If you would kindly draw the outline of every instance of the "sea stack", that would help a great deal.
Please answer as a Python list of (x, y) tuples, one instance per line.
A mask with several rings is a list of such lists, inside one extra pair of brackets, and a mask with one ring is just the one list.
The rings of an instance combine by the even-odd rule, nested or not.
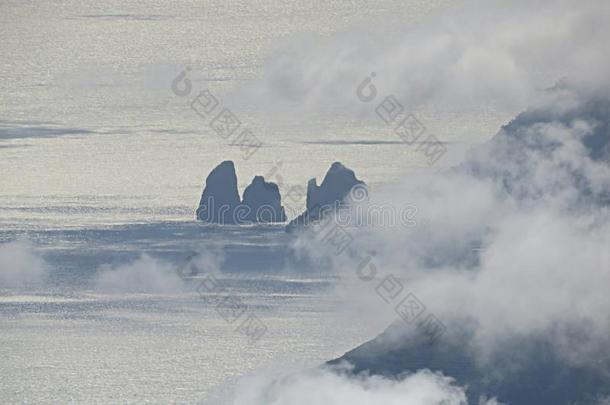
[(281, 204), (281, 197), (278, 186), (274, 183), (270, 182), (266, 182), (262, 176), (255, 176), (251, 183), (244, 191), (242, 204), (250, 209), (250, 213), (246, 220), (253, 222), (261, 222), (266, 223), (285, 222), (286, 218), (285, 211)]
[(293, 231), (298, 228), (321, 219), (326, 212), (331, 212), (345, 203), (347, 198), (352, 190), (358, 186), (358, 194), (362, 193), (366, 193), (366, 186), (364, 182), (356, 178), (354, 171), (346, 167), (339, 162), (334, 162), (329, 169), (319, 187), (315, 178), (308, 180), (307, 190), (306, 211), (289, 223), (286, 229), (289, 232)]
[(232, 161), (224, 161), (215, 168), (214, 168), (206, 178), (205, 185), (196, 214), (197, 219), (205, 222), (223, 224), (234, 224), (236, 221), (234, 217), (235, 209), (239, 206), (240, 202), (237, 186), (237, 178), (234, 165)]
[(197, 219), (209, 223), (234, 225), (252, 223), (274, 223), (286, 221), (285, 211), (281, 204), (281, 197), (278, 186), (274, 183), (265, 181), (262, 176), (255, 176), (250, 185), (244, 191), (243, 202), (240, 198), (237, 186), (237, 178), (234, 163), (230, 161), (224, 161), (211, 171), (207, 177), (204, 188), (196, 214)]

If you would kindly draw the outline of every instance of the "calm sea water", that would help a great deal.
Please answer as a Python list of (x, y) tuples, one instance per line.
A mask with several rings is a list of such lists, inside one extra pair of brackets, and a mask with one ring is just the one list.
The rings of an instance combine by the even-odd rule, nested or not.
[[(209, 131), (187, 105), (170, 91), (170, 82), (187, 65), (206, 76), (205, 85), (220, 95), (260, 76), (264, 58), (275, 44), (307, 31), (323, 39), (353, 24), (374, 24), (389, 16), (403, 16), (406, 24), (449, 2), (440, 0), (315, 2), (137, 1), (1, 1), (0, 5), (0, 242), (28, 239), (48, 264), (48, 276), (43, 284), (21, 287), (0, 286), (0, 403), (63, 403), (194, 403), (209, 400), (246, 372), (280, 363), (316, 364), (339, 355), (378, 332), (336, 308), (332, 277), (309, 268), (291, 268), (288, 237), (279, 226), (223, 229), (193, 223), (193, 215), (206, 174), (223, 159), (235, 159), (241, 191), (255, 174), (266, 174), (281, 161), (282, 187), (305, 184), (311, 176), (320, 178), (334, 160), (342, 161), (370, 184), (383, 184), (423, 165), (409, 150), (390, 143), (341, 145), (328, 140), (393, 139), (387, 130), (331, 118), (306, 126), (303, 117), (286, 117), (284, 126), (270, 125), (256, 107), (235, 111), (261, 138), (265, 145), (250, 161)], [(175, 266), (191, 251), (212, 248), (224, 251), (223, 277), (234, 296), (241, 297), (270, 328), (264, 338), (252, 346), (192, 290), (170, 293), (108, 293), (97, 290), (94, 281), (102, 265), (131, 263), (144, 253)], [(465, 126), (462, 117), (440, 116), (428, 125), (447, 135)], [(498, 117), (482, 117), (478, 135), (497, 125)]]
[[(170, 92), (171, 81), (187, 66), (192, 68), (197, 88), (207, 87), (220, 98), (262, 75), (263, 64), (278, 43), (285, 43), (302, 34), (317, 35), (319, 41), (353, 26), (376, 26), (392, 15), (396, 29), (404, 29), (429, 13), (446, 5), (449, 1), (410, 0), (370, 2), (354, 1), (321, 3), (310, 1), (286, 3), (270, 1), (245, 2), (135, 1), (126, 2), (60, 1), (3, 1), (0, 10), (0, 223), (4, 226), (73, 226), (192, 219), (206, 174), (222, 160), (235, 160), (241, 192), (256, 174), (270, 174), (280, 161), (283, 191), (294, 185), (304, 186), (309, 178), (322, 176), (333, 161), (341, 161), (372, 185), (395, 180), (425, 164), (420, 153), (393, 143), (369, 144), (349, 143), (361, 140), (400, 141), (389, 129), (377, 121), (365, 124), (336, 116), (323, 117), (283, 116), (279, 125), (276, 114), (263, 111), (267, 101), (232, 107), (238, 118), (260, 138), (264, 146), (247, 161), (240, 150), (219, 137), (188, 106), (188, 102)], [(468, 143), (492, 135), (504, 118), (496, 116), (463, 117), (459, 114), (431, 112), (425, 126), (444, 141)], [(304, 206), (304, 200), (293, 203), (295, 210)], [(346, 145), (331, 141), (348, 141)]]
[[(12, 288), (0, 287), (0, 373), (0, 397), (3, 403), (202, 403), (224, 403), (238, 377), (262, 367), (294, 365), (313, 366), (344, 352), (361, 341), (374, 335), (373, 330), (345, 312), (337, 311), (339, 303), (332, 293), (334, 278), (308, 270), (294, 272), (287, 251), (288, 241), (283, 229), (275, 227), (232, 229), (204, 226), (191, 222), (169, 222), (83, 229), (29, 231), (27, 235), (47, 263), (48, 273), (43, 281)], [(147, 285), (141, 289), (130, 277), (120, 278), (118, 291), (100, 289), (95, 279), (105, 264), (133, 264), (143, 252), (157, 261), (178, 267), (192, 251), (216, 251), (220, 247), (226, 256), (218, 278), (223, 284), (223, 294), (238, 300), (268, 328), (264, 335), (253, 343), (237, 329), (242, 319), (229, 323), (216, 308), (215, 301), (204, 300), (196, 290), (198, 279), (177, 290), (150, 290), (149, 278), (135, 279)], [(25, 236), (22, 231), (2, 231), (0, 242), (10, 241)]]

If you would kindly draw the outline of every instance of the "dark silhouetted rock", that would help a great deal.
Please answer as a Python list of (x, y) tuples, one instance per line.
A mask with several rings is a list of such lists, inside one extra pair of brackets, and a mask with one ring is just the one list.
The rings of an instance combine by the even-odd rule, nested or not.
[(389, 327), (384, 333), (327, 364), (340, 364), (345, 361), (353, 365), (352, 374), (364, 373), (389, 377), (396, 377), (424, 369), (442, 373), (455, 379), (458, 386), (467, 386), (468, 403), (477, 404), (481, 397), (496, 398), (501, 403), (527, 405), (552, 404), (562, 405), (579, 404), (599, 404), (598, 399), (610, 396), (610, 375), (601, 371), (607, 363), (584, 365), (573, 365), (561, 358), (543, 336), (519, 336), (509, 340), (496, 352), (489, 354), (488, 362), (481, 362), (471, 344), (475, 332), (470, 324), (451, 324), (450, 332), (433, 338), (424, 327), (406, 327), (402, 320)]
[(357, 179), (353, 170), (346, 167), (339, 162), (335, 162), (331, 166), (319, 187), (315, 179), (308, 180), (307, 192), (306, 211), (298, 217), (291, 221), (286, 230), (290, 232), (298, 228), (319, 220), (328, 212), (332, 212), (346, 202), (346, 199), (352, 190), (357, 186), (363, 186), (358, 188), (358, 194), (366, 192), (365, 183)]
[(281, 197), (278, 186), (274, 183), (266, 182), (262, 176), (255, 176), (251, 184), (244, 190), (244, 198), (241, 202), (237, 187), (237, 179), (234, 165), (232, 161), (224, 161), (211, 171), (207, 178), (196, 215), (197, 219), (208, 223), (225, 224), (240, 224), (260, 222), (269, 223), (286, 222), (286, 216), (281, 203)]
[(286, 221), (286, 217), (284, 209), (281, 204), (281, 197), (278, 186), (274, 183), (270, 182), (266, 182), (262, 176), (255, 176), (251, 183), (244, 191), (242, 204), (250, 209), (247, 220), (251, 222), (264, 222), (269, 223)]
[(237, 179), (234, 165), (232, 161), (224, 161), (212, 170), (206, 179), (205, 185), (198, 208), (196, 212), (197, 219), (203, 221), (211, 223), (228, 224), (232, 224), (236, 223), (234, 216), (235, 209), (240, 205), (240, 199), (237, 188)]

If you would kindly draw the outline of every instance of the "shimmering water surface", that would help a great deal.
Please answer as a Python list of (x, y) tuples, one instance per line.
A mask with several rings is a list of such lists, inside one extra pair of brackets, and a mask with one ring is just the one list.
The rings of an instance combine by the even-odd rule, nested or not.
[[(399, 143), (400, 139), (379, 121), (362, 122), (335, 115), (313, 118), (297, 114), (287, 115), (265, 111), (266, 99), (232, 107), (239, 119), (259, 137), (264, 146), (246, 161), (241, 150), (217, 136), (188, 105), (188, 101), (171, 93), (171, 81), (187, 66), (191, 67), (196, 89), (208, 87), (219, 99), (261, 76), (265, 61), (278, 43), (285, 44), (307, 33), (322, 42), (334, 34), (355, 26), (376, 26), (400, 29), (416, 24), (421, 17), (452, 2), (445, 0), (411, 0), (407, 1), (274, 2), (115, 1), (100, 3), (89, 1), (2, 1), (0, 8), (0, 220), (4, 226), (70, 226), (191, 218), (206, 174), (222, 160), (234, 159), (241, 192), (255, 175), (268, 174), (281, 162), (282, 189), (305, 184), (310, 177), (321, 177), (333, 161), (341, 161), (372, 185), (390, 181), (426, 165), (421, 155)], [(444, 110), (421, 112), (428, 130), (459, 151), (491, 135), (508, 116), (478, 111), (475, 120), (457, 111)], [(304, 205), (304, 200), (293, 203), (295, 211)], [(451, 159), (443, 159), (441, 165), (448, 165)]]
[[(245, 161), (240, 152), (212, 133), (184, 101), (170, 92), (170, 82), (187, 65), (200, 72), (200, 82), (220, 96), (259, 76), (265, 59), (275, 44), (306, 33), (318, 35), (320, 41), (352, 25), (376, 24), (391, 15), (407, 24), (450, 2), (441, 0), (297, 2), (177, 1), (49, 1), (7, 0), (0, 5), (0, 242), (28, 239), (47, 264), (49, 273), (43, 284), (21, 287), (0, 286), (0, 403), (194, 403), (210, 400), (246, 372), (277, 363), (317, 364), (337, 356), (379, 332), (338, 310), (332, 291), (334, 279), (311, 268), (294, 268), (287, 247), (291, 241), (281, 227), (216, 228), (193, 223), (193, 214), (206, 174), (222, 160), (235, 160), (241, 191), (255, 174), (266, 174), (281, 161), (282, 189), (322, 175), (333, 161), (342, 161), (371, 185), (398, 179), (401, 174), (422, 167), (421, 157), (399, 144), (386, 128), (333, 117), (313, 123), (303, 116), (283, 117), (283, 125), (272, 125), (256, 105), (235, 111), (265, 143), (253, 158)], [(134, 262), (144, 253), (175, 266), (191, 251), (213, 249), (224, 251), (222, 275), (232, 294), (243, 299), (269, 327), (265, 337), (252, 346), (192, 290), (172, 293), (107, 293), (94, 288), (99, 266)], [(462, 148), (491, 134), (504, 117), (490, 114), (472, 121), (452, 112), (428, 115), (427, 127)], [(457, 139), (456, 132), (469, 137)], [(395, 142), (356, 142), (362, 140)]]
[[(297, 274), (289, 270), (286, 251), (286, 234), (279, 228), (220, 229), (187, 222), (174, 222), (77, 230), (31, 231), (27, 235), (36, 245), (50, 268), (46, 281), (15, 289), (0, 288), (0, 357), (2, 361), (1, 395), (3, 403), (103, 403), (198, 403), (208, 401), (221, 403), (237, 378), (247, 372), (277, 364), (315, 365), (341, 353), (374, 333), (355, 319), (333, 310), (337, 303), (331, 292), (334, 281), (331, 277), (305, 272)], [(203, 251), (221, 245), (226, 254), (221, 279), (228, 295), (238, 299), (266, 325), (268, 331), (255, 344), (236, 329), (239, 322), (228, 323), (213, 306), (195, 291), (197, 281), (190, 282), (183, 291), (154, 293), (146, 292), (105, 292), (98, 289), (95, 282), (96, 273), (104, 263), (131, 263), (143, 253), (177, 266), (194, 250)], [(0, 236), (2, 242), (15, 239), (23, 233), (4, 231)]]

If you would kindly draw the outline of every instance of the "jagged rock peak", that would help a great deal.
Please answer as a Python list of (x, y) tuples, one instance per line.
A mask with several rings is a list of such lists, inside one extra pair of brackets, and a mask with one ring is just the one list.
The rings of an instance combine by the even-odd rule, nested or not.
[(244, 191), (243, 202), (240, 198), (237, 187), (237, 178), (234, 163), (230, 161), (224, 161), (211, 171), (207, 178), (196, 215), (197, 219), (205, 222), (221, 224), (239, 224), (257, 222), (286, 222), (286, 216), (281, 203), (281, 197), (278, 186), (274, 183), (268, 182), (261, 176), (255, 176), (250, 185)]
[(203, 221), (212, 223), (229, 224), (236, 223), (233, 215), (235, 208), (241, 203), (237, 187), (237, 178), (233, 161), (224, 161), (214, 168), (206, 178), (205, 185), (196, 214), (198, 219)]
[(339, 162), (334, 162), (327, 172), (320, 186), (318, 186), (315, 178), (308, 181), (307, 189), (306, 211), (298, 217), (293, 220), (287, 227), (287, 231), (291, 231), (298, 227), (321, 219), (324, 212), (331, 211), (344, 202), (354, 187), (361, 185), (364, 190), (366, 186), (365, 183), (357, 178), (353, 170), (348, 168)]
[(307, 205), (308, 210), (312, 209), (317, 206), (332, 205), (338, 202), (343, 202), (353, 187), (364, 183), (356, 178), (354, 171), (346, 167), (339, 162), (334, 162), (327, 172), (320, 186), (317, 186), (316, 180), (312, 179), (308, 182)]
[(255, 176), (250, 185), (248, 185), (244, 191), (242, 204), (248, 207), (250, 211), (246, 218), (251, 222), (264, 222), (269, 223), (286, 221), (286, 217), (284, 209), (281, 204), (281, 197), (278, 185), (271, 182), (266, 182), (263, 176)]

